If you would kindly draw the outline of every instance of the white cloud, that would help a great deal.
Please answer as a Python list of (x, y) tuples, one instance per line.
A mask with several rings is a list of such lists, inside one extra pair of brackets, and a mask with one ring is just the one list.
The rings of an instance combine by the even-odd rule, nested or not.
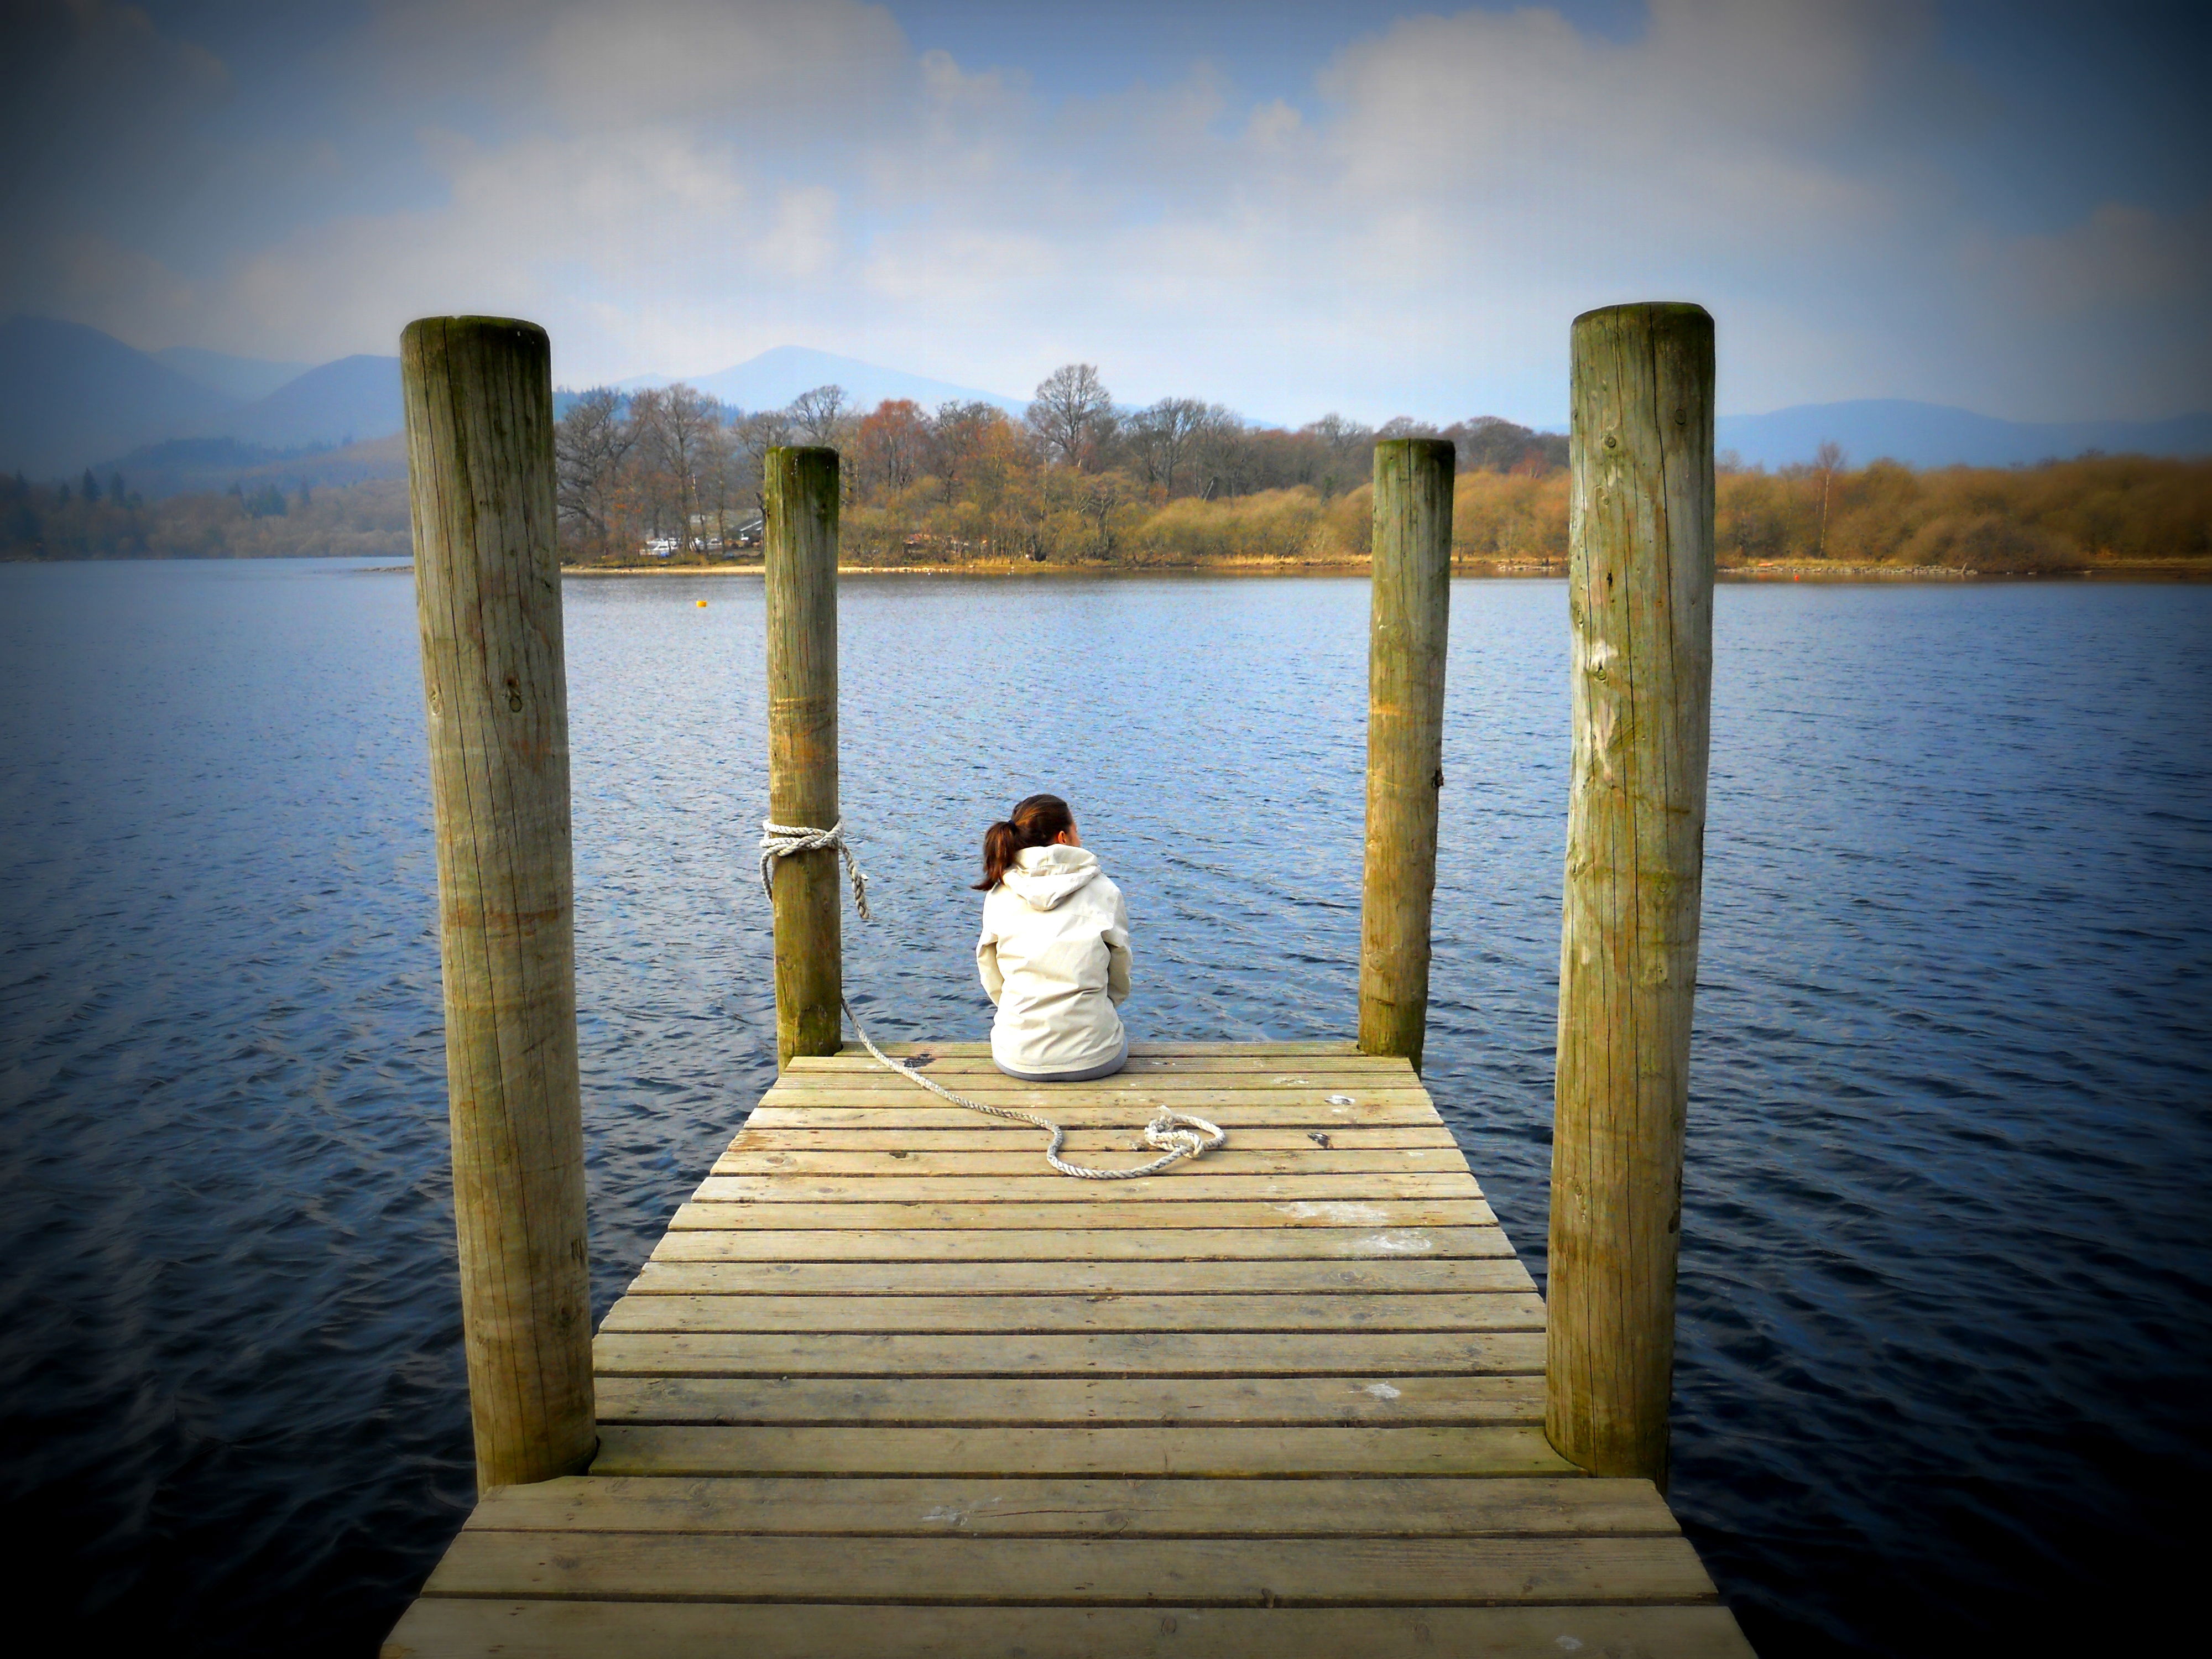
[[(1937, 52), (1926, 8), (1906, 0), (1657, 0), (1639, 37), (1608, 40), (1541, 9), (1405, 18), (1338, 54), (1307, 109), (1245, 98), (1218, 71), (1097, 98), (1045, 99), (1021, 70), (914, 52), (885, 11), (843, 1), (415, 5), (383, 8), (362, 45), (380, 99), (441, 113), (353, 195), (233, 253), (222, 280), (167, 270), (160, 245), (106, 249), (104, 278), (81, 289), (90, 321), (143, 309), (138, 331), (275, 356), (386, 349), (412, 314), (489, 307), (544, 320), (568, 380), (706, 372), (789, 340), (1019, 393), (1060, 361), (1097, 361), (1122, 397), (1202, 394), (1269, 416), (1501, 413), (1548, 421), (1564, 406), (1565, 329), (1576, 311), (1620, 298), (1699, 298), (1721, 322), (1724, 403), (1737, 409), (1850, 396), (1917, 395), (2027, 416), (2137, 411), (2191, 394), (2141, 358), (2145, 316), (2203, 343), (2191, 289), (2202, 285), (2207, 220), (2113, 205), (2075, 228), (2002, 235), (1978, 222), (1927, 143), (1974, 94)], [(2087, 344), (2027, 374), (2018, 334), (2063, 313)], [(2123, 310), (2133, 335), (2098, 332)]]

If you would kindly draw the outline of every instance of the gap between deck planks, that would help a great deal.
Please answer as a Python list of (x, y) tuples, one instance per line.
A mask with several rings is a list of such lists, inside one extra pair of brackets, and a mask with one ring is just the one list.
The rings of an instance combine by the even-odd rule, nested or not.
[(1664, 1659), (1741, 1659), (1750, 1650), (1650, 1484), (1583, 1476), (1543, 1438), (1543, 1304), (1411, 1068), (1334, 1042), (1138, 1044), (1123, 1074), (1086, 1085), (1021, 1085), (992, 1070), (983, 1043), (898, 1044), (953, 1090), (1053, 1116), (1083, 1162), (1139, 1161), (1142, 1122), (1163, 1103), (1209, 1116), (1231, 1132), (1228, 1147), (1161, 1176), (1133, 1182), (1078, 1183), (1045, 1170), (1041, 1133), (952, 1108), (854, 1054), (794, 1062), (749, 1117), (603, 1324), (595, 1347), (602, 1448), (589, 1475), (487, 1493), (385, 1650), (389, 1657), (726, 1654), (747, 1659), (1305, 1659), (1620, 1650)]

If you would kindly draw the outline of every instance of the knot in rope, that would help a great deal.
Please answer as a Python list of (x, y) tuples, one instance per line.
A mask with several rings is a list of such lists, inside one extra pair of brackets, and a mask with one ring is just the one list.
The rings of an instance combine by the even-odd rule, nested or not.
[(777, 824), (771, 819), (763, 819), (763, 832), (759, 843), (763, 889), (772, 902), (775, 861), (795, 854), (827, 849), (842, 854), (850, 881), (856, 911), (864, 921), (872, 920), (866, 896), (866, 878), (845, 838), (845, 825), (842, 815), (829, 830)]
[[(1064, 1176), (1093, 1181), (1122, 1180), (1148, 1176), (1224, 1145), (1226, 1132), (1203, 1119), (1161, 1107), (1142, 1133), (1147, 1144), (1162, 1151), (1162, 1156), (1143, 1165), (1124, 1170), (1097, 1170), (1064, 1161), (1059, 1155), (1066, 1141), (1064, 1127), (1037, 1115), (973, 1100), (945, 1088), (885, 1054), (872, 1040), (848, 1000), (841, 995), (841, 1009), (870, 1054), (881, 1065), (960, 1108), (1044, 1129), (1051, 1137), (1045, 1156), (1051, 1167)], [(842, 855), (849, 875), (856, 909), (863, 921), (872, 921), (866, 896), (866, 880), (846, 840), (842, 816), (829, 829), (781, 825), (765, 818), (760, 846), (763, 887), (772, 902), (775, 861), (798, 853), (829, 849)]]

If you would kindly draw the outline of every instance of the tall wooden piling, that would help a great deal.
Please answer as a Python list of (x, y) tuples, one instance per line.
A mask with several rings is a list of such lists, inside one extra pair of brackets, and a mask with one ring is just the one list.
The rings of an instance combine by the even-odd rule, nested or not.
[(1698, 957), (1709, 742), (1713, 570), (1713, 324), (1694, 305), (1644, 303), (1590, 312), (1572, 325), (1571, 550), (1572, 763), (1562, 937), (1549, 1264), (1547, 1433), (1560, 1454), (1593, 1473), (1665, 1480), (1690, 1035)]
[(1369, 737), (1358, 1043), (1362, 1054), (1405, 1057), (1419, 1071), (1424, 1054), (1439, 804), (1455, 465), (1455, 447), (1449, 441), (1413, 439), (1378, 442), (1374, 457)]
[[(772, 821), (786, 826), (828, 829), (839, 819), (836, 577), (839, 531), (839, 457), (829, 447), (777, 447), (766, 455), (764, 550), (769, 698), (769, 806)], [(824, 848), (779, 859), (774, 884), (774, 939), (779, 1067), (795, 1056), (834, 1055), (841, 1045), (842, 913), (839, 857)]]
[(596, 1448), (584, 1169), (575, 1011), (568, 740), (556, 511), (550, 351), (545, 332), (530, 323), (489, 318), (428, 318), (410, 325), (400, 343), (436, 847), (454, 1188), (465, 1337), (479, 1489), (576, 1474)]

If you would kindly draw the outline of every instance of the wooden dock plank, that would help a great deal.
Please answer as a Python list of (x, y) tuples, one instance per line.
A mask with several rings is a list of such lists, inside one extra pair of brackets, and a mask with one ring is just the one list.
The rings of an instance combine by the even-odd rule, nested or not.
[[(975, 1127), (921, 1127), (904, 1120), (908, 1115), (875, 1114), (869, 1123), (819, 1126), (810, 1121), (822, 1109), (799, 1109), (796, 1120), (761, 1123), (757, 1112), (732, 1143), (731, 1156), (759, 1150), (799, 1152), (1018, 1152), (1035, 1161), (1045, 1140), (1035, 1128), (962, 1113)], [(1354, 1152), (1401, 1148), (1457, 1149), (1449, 1130), (1439, 1125), (1339, 1125), (1322, 1130), (1248, 1127), (1236, 1133), (1234, 1146), (1220, 1149), (1224, 1152), (1304, 1151), (1314, 1146), (1313, 1134), (1324, 1133), (1332, 1149)], [(1144, 1147), (1139, 1125), (1117, 1128), (1071, 1130), (1063, 1155), (1071, 1157)]]
[[(1044, 1158), (1045, 1137), (1032, 1132), (1030, 1146), (963, 1150), (885, 1148), (820, 1150), (757, 1146), (729, 1151), (714, 1164), (714, 1176), (935, 1176), (967, 1180), (1037, 1176), (1058, 1179)], [(1309, 1145), (1302, 1149), (1224, 1148), (1206, 1158), (1206, 1177), (1315, 1176), (1450, 1172), (1473, 1176), (1455, 1148), (1432, 1146), (1372, 1149)], [(1095, 1167), (1127, 1167), (1151, 1160), (1159, 1151), (1130, 1134), (1091, 1147), (1062, 1149), (1063, 1160)]]
[(1727, 1610), (1718, 1606), (1366, 1607), (1353, 1608), (1048, 1606), (975, 1607), (899, 1605), (609, 1601), (439, 1598), (418, 1601), (384, 1651), (387, 1659), (498, 1654), (501, 1659), (1437, 1659), (1441, 1654), (1495, 1659), (1559, 1659), (1563, 1653), (1634, 1656), (1634, 1659), (1750, 1659), (1752, 1652)]
[(872, 1426), (865, 1433), (841, 1428), (605, 1424), (592, 1474), (677, 1476), (791, 1474), (999, 1476), (1018, 1475), (1174, 1476), (1223, 1479), (1358, 1475), (1371, 1477), (1573, 1475), (1577, 1471), (1551, 1449), (1540, 1425), (1307, 1426), (1292, 1434), (1273, 1426), (1073, 1427), (1069, 1426)]
[[(1030, 1144), (1042, 1144), (1045, 1132), (950, 1104), (915, 1091), (927, 1106), (887, 1094), (768, 1095), (745, 1120), (745, 1128), (934, 1128), (967, 1134), (1029, 1134)], [(1174, 1110), (1188, 1110), (1226, 1130), (1267, 1128), (1298, 1132), (1350, 1128), (1443, 1128), (1435, 1114), (1410, 1095), (1362, 1095), (1346, 1106), (1334, 1106), (1317, 1091), (1310, 1100), (1296, 1094), (1267, 1095), (1258, 1091), (1225, 1091), (1226, 1099), (1178, 1099)], [(1132, 1097), (1118, 1103), (1060, 1101), (1034, 1089), (985, 1096), (971, 1088), (973, 1097), (1048, 1117), (1073, 1134), (1142, 1134), (1153, 1113), (1169, 1103), (1163, 1097)]]
[(1542, 1332), (1332, 1334), (1324, 1344), (1302, 1334), (1109, 1333), (1055, 1335), (938, 1335), (763, 1333), (602, 1333), (595, 1340), (595, 1364), (599, 1374), (822, 1376), (1078, 1376), (1094, 1375), (1220, 1376), (1330, 1373), (1389, 1378), (1401, 1372), (1452, 1373), (1540, 1372), (1545, 1352)]
[(991, 1205), (1187, 1205), (1209, 1199), (1277, 1201), (1480, 1199), (1480, 1188), (1468, 1172), (1456, 1171), (1292, 1175), (1179, 1173), (1182, 1165), (1146, 1180), (1079, 1181), (1055, 1172), (1038, 1160), (1042, 1173), (1001, 1175), (987, 1178), (954, 1176), (816, 1176), (799, 1173), (706, 1177), (694, 1195), (700, 1204), (743, 1202), (775, 1206), (859, 1201), (875, 1203), (953, 1201)]
[(1243, 1295), (1366, 1292), (1436, 1296), (1481, 1291), (1534, 1291), (1534, 1282), (1517, 1260), (1508, 1256), (1446, 1258), (1402, 1255), (1375, 1261), (1297, 1260), (1245, 1261), (1227, 1276), (1211, 1261), (1052, 1261), (1025, 1257), (1011, 1261), (859, 1262), (798, 1260), (738, 1263), (651, 1260), (628, 1289), (630, 1296), (664, 1294), (744, 1297), (781, 1294), (879, 1296), (959, 1296), (1209, 1295), (1219, 1293), (1226, 1279)]
[(473, 1529), (944, 1536), (1342, 1536), (1674, 1535), (1678, 1526), (1649, 1481), (1577, 1477), (1440, 1478), (1410, 1480), (1322, 1477), (1258, 1486), (1250, 1481), (1179, 1479), (744, 1477), (683, 1479), (582, 1476), (489, 1492), (467, 1523)]
[(1744, 1659), (1750, 1650), (1650, 1483), (1590, 1478), (1559, 1458), (1543, 1435), (1544, 1306), (1452, 1137), (1409, 1067), (1335, 1042), (1139, 1045), (1123, 1075), (1083, 1086), (1017, 1085), (970, 1043), (900, 1045), (946, 1086), (1070, 1125), (1070, 1155), (1108, 1168), (1143, 1159), (1142, 1125), (1162, 1105), (1206, 1115), (1231, 1132), (1227, 1147), (1158, 1176), (1127, 1182), (1073, 1182), (1042, 1164), (1042, 1133), (956, 1109), (854, 1054), (795, 1062), (752, 1112), (605, 1321), (594, 1341), (601, 1446), (589, 1475), (489, 1492), (386, 1649), (390, 1659), (672, 1656), (1246, 1659), (1613, 1651), (1656, 1659)]
[(1496, 1224), (1407, 1223), (1401, 1218), (1350, 1226), (1262, 1218), (1239, 1226), (1093, 1228), (1085, 1227), (921, 1228), (878, 1221), (842, 1231), (830, 1222), (804, 1230), (778, 1230), (771, 1224), (780, 1214), (746, 1227), (702, 1218), (730, 1206), (686, 1206), (654, 1250), (651, 1261), (1060, 1261), (1111, 1264), (1135, 1261), (1198, 1261), (1453, 1260), (1512, 1257), (1510, 1243)]
[(1103, 1604), (1275, 1607), (1712, 1601), (1716, 1593), (1692, 1550), (1680, 1537), (1620, 1536), (1179, 1539), (994, 1537), (983, 1547), (969, 1537), (872, 1539), (866, 1550), (826, 1548), (814, 1538), (734, 1534), (593, 1533), (588, 1550), (545, 1533), (464, 1529), (426, 1587), (426, 1595), (577, 1598), (882, 1601), (919, 1605), (1089, 1602)]
[[(1435, 1227), (1495, 1227), (1496, 1217), (1484, 1200), (1323, 1197), (1318, 1194), (1207, 1201), (1098, 1198), (1091, 1189), (1103, 1183), (1084, 1182), (1081, 1190), (1048, 1201), (1032, 1195), (997, 1201), (933, 1202), (921, 1200), (835, 1200), (749, 1198), (740, 1201), (693, 1202), (678, 1209), (670, 1224), (672, 1231), (776, 1230), (781, 1231), (1026, 1230), (1135, 1228), (1227, 1229), (1364, 1228), (1387, 1231)], [(1109, 1191), (1127, 1183), (1103, 1183)]]
[(750, 1331), (766, 1328), (787, 1333), (964, 1334), (1043, 1334), (1109, 1332), (1332, 1333), (1352, 1331), (1410, 1332), (1541, 1329), (1544, 1322), (1542, 1301), (1534, 1292), (1493, 1291), (1455, 1296), (1187, 1294), (1183, 1295), (845, 1296), (671, 1294), (627, 1297), (614, 1305), (600, 1327), (602, 1333)]
[(1006, 1424), (1142, 1426), (1177, 1424), (1541, 1425), (1544, 1407), (1541, 1378), (1527, 1376), (1401, 1376), (1383, 1380), (1331, 1376), (1269, 1377), (948, 1378), (696, 1378), (605, 1376), (598, 1380), (598, 1410), (601, 1422), (926, 1425)]

